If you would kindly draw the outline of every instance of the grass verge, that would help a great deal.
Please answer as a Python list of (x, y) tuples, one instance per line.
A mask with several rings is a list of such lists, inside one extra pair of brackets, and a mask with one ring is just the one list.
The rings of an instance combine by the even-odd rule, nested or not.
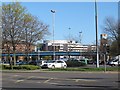
[[(65, 69), (63, 68), (48, 69), (43, 69), (45, 70), (42, 69), (42, 71), (88, 71), (88, 72), (91, 71), (105, 71), (105, 68), (103, 67), (96, 68), (92, 68), (82, 67), (83, 68), (79, 67), (68, 67), (66, 68)], [(21, 65), (19, 66), (13, 66), (13, 70), (34, 70), (41, 69), (39, 66), (31, 65)], [(117, 73), (120, 69), (120, 67), (108, 67), (107, 66), (106, 71), (117, 71)], [(11, 70), (10, 66), (8, 65), (0, 65), (0, 70)]]
[[(105, 71), (105, 68), (69, 68), (63, 69), (65, 68), (57, 68), (53, 69), (47, 69), (50, 71)], [(106, 71), (119, 71), (120, 69), (120, 67), (110, 67), (106, 68)]]

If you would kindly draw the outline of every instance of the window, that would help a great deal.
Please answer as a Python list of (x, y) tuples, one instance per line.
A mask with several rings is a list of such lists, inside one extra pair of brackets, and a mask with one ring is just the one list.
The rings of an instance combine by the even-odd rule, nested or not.
[(57, 63), (64, 63), (61, 61), (57, 61)]

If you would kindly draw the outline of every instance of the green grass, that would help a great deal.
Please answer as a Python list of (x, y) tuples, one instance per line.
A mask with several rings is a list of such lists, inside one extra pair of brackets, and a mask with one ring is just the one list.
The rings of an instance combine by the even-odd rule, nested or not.
[[(47, 69), (50, 71), (105, 71), (105, 68), (65, 68), (67, 69), (61, 68), (57, 68), (53, 69)], [(120, 67), (110, 67), (106, 68), (106, 71), (116, 71), (120, 70)]]
[[(81, 67), (83, 68), (79, 67), (67, 67), (66, 69), (62, 68), (48, 69), (43, 70), (43, 69), (41, 70), (46, 71), (89, 71), (87, 72), (92, 71), (105, 71), (105, 68), (103, 67), (95, 68), (91, 68)], [(21, 65), (19, 66), (13, 66), (13, 70), (33, 70), (42, 69), (38, 66), (30, 65)], [(120, 67), (108, 67), (107, 66), (106, 71), (119, 71), (120, 69)], [(8, 65), (0, 65), (0, 70), (10, 70), (10, 66)]]

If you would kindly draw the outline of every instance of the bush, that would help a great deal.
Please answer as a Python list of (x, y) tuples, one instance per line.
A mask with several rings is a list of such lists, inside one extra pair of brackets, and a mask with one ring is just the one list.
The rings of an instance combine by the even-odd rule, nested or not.
[(83, 62), (78, 62), (76, 59), (75, 61), (73, 60), (69, 61), (66, 62), (68, 67), (77, 67), (84, 66), (87, 65)]
[(8, 65), (2, 65), (2, 69), (10, 69), (12, 68)]
[(41, 68), (39, 66), (31, 65), (21, 65), (21, 69), (30, 70), (35, 70)]
[[(16, 70), (21, 70), (19, 69), (26, 70), (35, 70), (41, 68), (39, 66), (31, 65), (20, 65), (18, 66), (13, 66), (13, 69)], [(12, 68), (8, 65), (4, 65), (3, 64), (2, 69), (10, 69)]]

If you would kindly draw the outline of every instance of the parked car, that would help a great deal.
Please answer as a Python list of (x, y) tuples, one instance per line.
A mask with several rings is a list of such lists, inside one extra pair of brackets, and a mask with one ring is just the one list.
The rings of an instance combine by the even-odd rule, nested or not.
[(1, 62), (2, 65), (10, 65), (9, 62), (3, 61), (5, 62)]
[(30, 65), (35, 65), (40, 66), (41, 60), (32, 60), (27, 63)]
[(41, 60), (39, 66), (42, 66), (47, 63), (47, 60)]
[(114, 60), (110, 60), (108, 63), (108, 65), (112, 66), (116, 66), (120, 65), (120, 60), (118, 59), (112, 59)]
[(66, 68), (67, 66), (66, 62), (62, 60), (50, 60), (48, 61), (44, 64), (40, 67), (42, 68)]
[(24, 61), (20, 61), (15, 63), (17, 64), (15, 65), (27, 65), (28, 63)]

